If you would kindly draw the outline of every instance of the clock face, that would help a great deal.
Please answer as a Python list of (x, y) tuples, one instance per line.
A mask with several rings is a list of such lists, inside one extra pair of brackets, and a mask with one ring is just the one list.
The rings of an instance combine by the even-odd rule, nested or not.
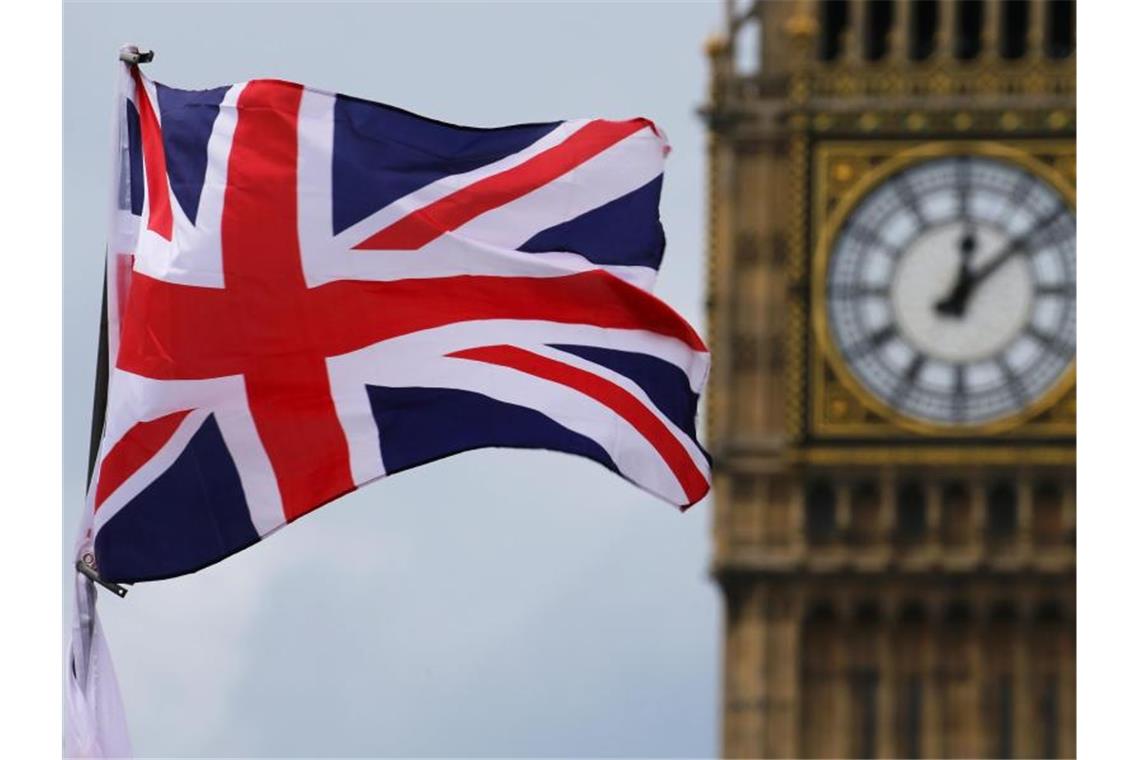
[(855, 207), (842, 226), (829, 256), (826, 285), (829, 332), (855, 380), (884, 404), (907, 417), (940, 425), (978, 425), (1018, 414), (1051, 390), (1065, 375), (1075, 356), (1075, 215), (1060, 194), (1044, 180), (1008, 161), (980, 156), (959, 156), (927, 160), (895, 173), (873, 189)]

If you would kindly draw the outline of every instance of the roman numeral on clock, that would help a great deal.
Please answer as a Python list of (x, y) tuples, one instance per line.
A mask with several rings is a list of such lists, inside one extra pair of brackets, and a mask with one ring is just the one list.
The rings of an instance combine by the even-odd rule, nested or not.
[(999, 356), (995, 360), (1004, 379), (1006, 385), (1017, 402), (1018, 406), (1023, 406), (1028, 400), (1028, 395), (1021, 378), (1013, 370), (1008, 363), (1004, 356)]
[(879, 329), (872, 333), (852, 350), (850, 355), (854, 360), (862, 357), (869, 353), (878, 349), (897, 335), (897, 327), (892, 323)]
[(861, 285), (844, 284), (832, 286), (829, 291), (830, 297), (846, 300), (861, 300), (867, 298), (879, 298), (886, 297), (889, 293), (889, 289), (887, 285)]
[(968, 204), (971, 190), (970, 173), (970, 160), (966, 157), (960, 157), (957, 161), (955, 167), (955, 180), (957, 192), (959, 218), (966, 219), (968, 212)]
[(1035, 289), (1036, 295), (1040, 297), (1049, 296), (1074, 297), (1075, 293), (1075, 285), (1069, 281), (1064, 283), (1052, 284), (1046, 285), (1042, 284), (1038, 284)]
[(881, 237), (878, 231), (860, 224), (853, 224), (847, 229), (851, 239), (868, 247), (880, 250), (891, 258), (896, 258), (901, 254), (901, 250), (896, 246), (890, 244)]
[(927, 219), (921, 207), (917, 196), (907, 176), (903, 175), (896, 180), (895, 191), (902, 203), (916, 219), (920, 228), (927, 226)]
[(962, 364), (955, 364), (953, 368), (954, 379), (951, 403), (953, 420), (957, 421), (961, 421), (965, 419), (966, 406), (966, 365)]
[(921, 353), (916, 353), (899, 379), (895, 386), (892, 396), (893, 403), (898, 404), (902, 402), (914, 387), (918, 376), (925, 365), (927, 361), (927, 357)]
[(1061, 358), (1068, 358), (1073, 352), (1073, 347), (1062, 340), (1056, 335), (1045, 332), (1033, 324), (1026, 328), (1026, 333), (1052, 353)]
[(1035, 184), (1034, 176), (1026, 172), (1021, 172), (1017, 182), (1005, 198), (1004, 204), (999, 218), (1003, 226), (1007, 224), (1011, 216), (1024, 204)]

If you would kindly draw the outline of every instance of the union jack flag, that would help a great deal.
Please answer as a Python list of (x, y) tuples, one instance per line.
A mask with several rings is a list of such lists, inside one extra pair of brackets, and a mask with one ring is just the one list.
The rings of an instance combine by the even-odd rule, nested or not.
[(147, 581), (192, 572), (240, 550), (367, 481), (479, 447), (541, 448), (586, 456), (667, 501), (685, 508), (709, 490), (709, 460), (696, 439), (695, 414), (710, 360), (703, 342), (686, 321), (650, 293), (666, 243), (657, 213), (668, 141), (650, 120), (576, 120), (479, 129), (443, 123), (380, 104), (272, 79), (200, 91), (179, 90), (151, 81), (132, 66), (121, 105), (119, 188), (110, 243), (110, 378), (106, 422), (90, 492), (85, 548), (106, 581)]

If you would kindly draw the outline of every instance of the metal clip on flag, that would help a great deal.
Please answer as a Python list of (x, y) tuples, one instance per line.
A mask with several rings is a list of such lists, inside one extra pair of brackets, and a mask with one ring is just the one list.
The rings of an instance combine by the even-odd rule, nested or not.
[(135, 46), (124, 46), (119, 53), (119, 59), (123, 62), (129, 65), (135, 65), (153, 62), (154, 54), (153, 50), (141, 51)]
[(88, 579), (120, 597), (125, 597), (127, 593), (127, 589), (122, 585), (103, 580), (98, 574), (94, 567), (94, 556), (89, 554), (80, 559), (76, 560), (76, 570)]

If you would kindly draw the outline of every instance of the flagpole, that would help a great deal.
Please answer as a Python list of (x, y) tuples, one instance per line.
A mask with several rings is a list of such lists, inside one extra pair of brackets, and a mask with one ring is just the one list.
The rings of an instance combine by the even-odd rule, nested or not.
[[(109, 378), (109, 362), (108, 275), (105, 255), (96, 372), (93, 399), (86, 487), (90, 489), (105, 424)], [(122, 585), (105, 581), (99, 575), (94, 565), (94, 557), (85, 554), (76, 559), (75, 565), (78, 572), (120, 597), (126, 596), (127, 589)], [(135, 45), (126, 45), (119, 49), (118, 59), (128, 66), (133, 67), (154, 61), (154, 50), (141, 50)]]
[(109, 373), (108, 348), (108, 315), (107, 271), (104, 265), (98, 344), (89, 449), (89, 457), (86, 486), (90, 487), (105, 422)]
[[(90, 488), (105, 422), (109, 376), (108, 309), (108, 277), (106, 261), (110, 252), (106, 250), (104, 258), (104, 266), (97, 357), (89, 447), (88, 468), (86, 486)], [(118, 52), (118, 59), (129, 66), (135, 66), (153, 61), (154, 56), (153, 50), (140, 51), (136, 45), (123, 45)]]
[[(126, 587), (104, 581), (97, 572), (91, 535), (93, 514), (90, 510), (91, 487), (106, 420), (110, 372), (110, 344), (111, 274), (107, 261), (115, 251), (119, 198), (116, 191), (108, 197), (108, 246), (105, 256), (87, 474), (87, 500), (76, 543), (76, 572), (72, 608), (71, 640), (65, 665), (63, 741), (64, 757), (122, 757), (131, 755), (131, 746), (122, 701), (107, 642), (97, 612), (96, 586), (100, 585), (119, 596), (125, 595)], [(130, 79), (120, 67), (113, 115), (112, 163), (115, 189), (119, 187), (122, 169), (124, 94)], [(140, 51), (136, 46), (125, 46), (119, 50), (118, 58), (127, 68), (153, 60), (153, 51)]]
[[(90, 487), (105, 423), (109, 375), (108, 320), (108, 298), (106, 264), (104, 268), (102, 298), (96, 367), (89, 449), (89, 456), (87, 476), (87, 491)], [(127, 590), (124, 586), (103, 580), (85, 555), (76, 559), (76, 569), (90, 580), (100, 585), (120, 597), (126, 596)]]

